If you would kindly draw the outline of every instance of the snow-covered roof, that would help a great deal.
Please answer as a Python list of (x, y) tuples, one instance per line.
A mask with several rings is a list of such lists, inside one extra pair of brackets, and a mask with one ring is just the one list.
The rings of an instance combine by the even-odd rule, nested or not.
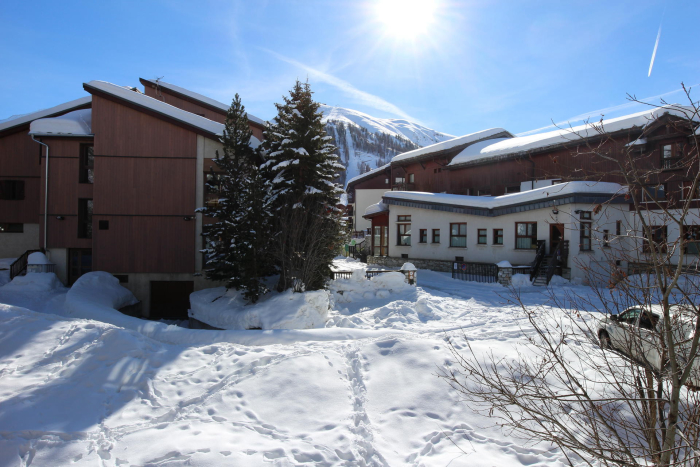
[(366, 208), (365, 211), (364, 216), (367, 216), (379, 213), (384, 211), (388, 211), (389, 207), (381, 201), (379, 202), (371, 205)]
[(398, 155), (392, 158), (392, 162), (398, 162), (418, 157), (432, 153), (451, 149), (494, 137), (503, 134), (512, 136), (512, 134), (503, 128), (493, 128), (484, 130), (445, 141), (404, 153)]
[(484, 149), (496, 143), (513, 138), (493, 138), (495, 139), (484, 140), (473, 144), (467, 147), (454, 157), (448, 165), (455, 165), (468, 162), (472, 160), (476, 160), (481, 158), (481, 154)]
[(30, 124), (29, 135), (76, 136), (87, 136), (92, 135), (91, 124), (91, 117), (92, 109), (80, 109), (57, 117), (37, 119)]
[(643, 128), (665, 114), (672, 114), (686, 119), (683, 108), (690, 112), (692, 109), (675, 104), (657, 108), (599, 122), (592, 122), (574, 127), (526, 136), (502, 139), (489, 145), (480, 147), (470, 146), (460, 153), (459, 158), (455, 157), (449, 165), (453, 166), (483, 159), (512, 154), (516, 154), (534, 150), (540, 150), (589, 137), (597, 136), (602, 131), (608, 134), (636, 128)]
[(49, 108), (21, 115), (15, 115), (3, 120), (0, 120), (0, 131), (32, 122), (34, 120), (51, 116), (69, 111), (73, 109), (87, 105), (91, 103), (92, 98), (91, 96), (87, 96), (74, 100)]
[[(203, 95), (189, 90), (176, 85), (158, 80), (159, 81), (140, 78), (141, 82), (147, 82), (152, 84), (183, 95), (192, 99), (227, 112), (230, 107), (230, 104), (228, 105)], [(260, 125), (264, 126), (265, 122), (261, 119), (249, 113), (247, 115), (249, 120)]]
[[(130, 89), (103, 81), (94, 80), (84, 84), (84, 87), (89, 91), (93, 89), (106, 93), (150, 110), (198, 129), (217, 137), (222, 137), (225, 125), (208, 119), (187, 111), (183, 110), (141, 93), (135, 92)], [(250, 143), (251, 147), (257, 147), (261, 142), (253, 136)]]
[(628, 188), (616, 183), (587, 181), (574, 181), (544, 187), (522, 192), (493, 197), (459, 195), (453, 194), (418, 192), (394, 191), (388, 191), (382, 195), (384, 199), (408, 200), (439, 204), (488, 209), (499, 208), (524, 203), (545, 200), (549, 198), (560, 197), (566, 195), (593, 193), (611, 195), (626, 193)]
[(353, 183), (366, 178), (370, 178), (375, 175), (382, 172), (386, 169), (390, 167), (391, 163), (389, 163), (372, 170), (371, 170), (359, 175), (352, 178), (346, 182), (346, 185)]

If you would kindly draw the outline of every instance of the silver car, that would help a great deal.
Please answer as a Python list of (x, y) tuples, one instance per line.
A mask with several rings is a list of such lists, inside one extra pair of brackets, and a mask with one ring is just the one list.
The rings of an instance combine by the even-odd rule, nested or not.
[[(664, 337), (662, 322), (663, 309), (659, 304), (650, 306), (634, 306), (626, 309), (618, 315), (609, 315), (599, 321), (598, 336), (601, 347), (620, 351), (635, 360), (659, 372), (665, 371), (667, 364), (663, 345)], [(671, 306), (670, 313), (678, 363), (684, 367), (690, 359), (690, 352), (691, 342), (695, 329), (695, 315), (691, 310), (678, 306)], [(700, 387), (700, 358), (696, 358), (693, 366), (695, 370), (691, 375), (688, 381), (689, 386)]]

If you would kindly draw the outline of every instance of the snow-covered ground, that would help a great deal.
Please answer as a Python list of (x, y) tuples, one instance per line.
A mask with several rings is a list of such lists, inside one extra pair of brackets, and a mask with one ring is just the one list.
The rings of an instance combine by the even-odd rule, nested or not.
[[(332, 283), (329, 328), (286, 331), (227, 331), (181, 330), (188, 335), (233, 336), (250, 345), (222, 341), (199, 346), (162, 343), (161, 335), (125, 322), (125, 327), (75, 317), (68, 309), (83, 310), (91, 296), (74, 288), (69, 296), (49, 280), (0, 286), (0, 318), (0, 466), (157, 466), (355, 465), (500, 466), (523, 465), (548, 466), (568, 465), (564, 457), (549, 446), (528, 446), (494, 426), (493, 420), (474, 414), (436, 373), (453, 365), (445, 338), (462, 328), (476, 350), (507, 354), (524, 339), (521, 317), (506, 300), (507, 290), (497, 285), (464, 282), (451, 279), (448, 274), (418, 270), (418, 287), (403, 285), (392, 276), (363, 282), (362, 274)], [(547, 305), (543, 288), (524, 287), (519, 291), (525, 303)], [(337, 260), (337, 270), (361, 270), (364, 265), (351, 260)], [(587, 288), (559, 284), (559, 295), (571, 290), (587, 294)], [(105, 306), (99, 315), (111, 320)], [(317, 340), (309, 340), (309, 333), (316, 333)]]

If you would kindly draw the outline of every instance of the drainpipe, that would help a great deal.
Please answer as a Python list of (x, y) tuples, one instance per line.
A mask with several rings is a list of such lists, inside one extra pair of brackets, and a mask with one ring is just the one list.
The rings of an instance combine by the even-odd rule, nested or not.
[(44, 253), (48, 253), (47, 246), (47, 236), (48, 214), (48, 190), (49, 168), (49, 146), (42, 142), (35, 139), (34, 135), (31, 135), (32, 140), (46, 147), (46, 162), (45, 185), (44, 215)]

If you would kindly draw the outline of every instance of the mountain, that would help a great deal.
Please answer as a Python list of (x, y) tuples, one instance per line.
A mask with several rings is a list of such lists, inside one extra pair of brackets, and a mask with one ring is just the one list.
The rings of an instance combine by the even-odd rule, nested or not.
[(454, 136), (439, 132), (415, 123), (400, 119), (389, 119), (377, 118), (361, 112), (345, 108), (322, 105), (320, 109), (323, 113), (327, 133), (334, 138), (334, 143), (338, 148), (338, 154), (347, 171), (341, 177), (342, 183), (360, 174), (381, 166), (389, 162), (395, 155), (454, 138)]

